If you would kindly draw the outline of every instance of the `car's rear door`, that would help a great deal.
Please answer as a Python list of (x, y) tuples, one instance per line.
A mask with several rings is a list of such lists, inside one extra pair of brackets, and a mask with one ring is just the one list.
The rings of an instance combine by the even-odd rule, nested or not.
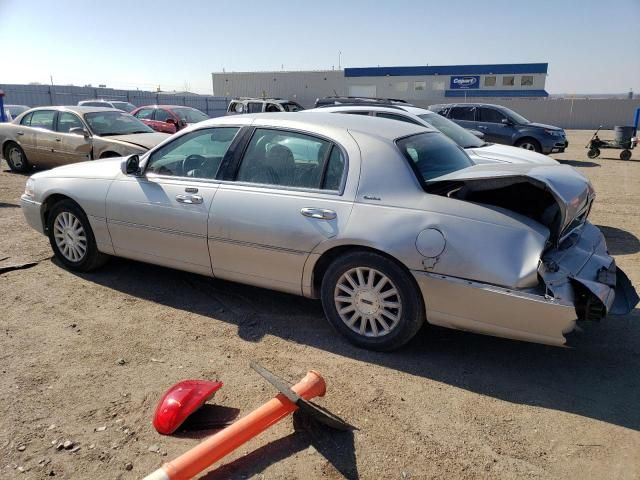
[(470, 129), (476, 129), (476, 106), (470, 105), (458, 105), (451, 108), (449, 112), (449, 118), (458, 124), (465, 128)]
[(53, 161), (55, 165), (61, 165), (89, 160), (91, 159), (92, 141), (90, 137), (86, 137), (81, 134), (69, 133), (72, 128), (81, 128), (88, 131), (87, 127), (77, 114), (70, 112), (59, 112), (57, 117), (56, 128), (55, 143), (53, 147)]
[(207, 275), (212, 275), (211, 263), (207, 243), (207, 221), (210, 209), (218, 188), (218, 183), (215, 179), (224, 156), (239, 127), (220, 127), (196, 130), (180, 136), (151, 153), (143, 176), (122, 175), (113, 182), (106, 199), (107, 222), (114, 249), (117, 255)]
[(55, 152), (58, 143), (56, 140), (57, 134), (54, 130), (58, 111), (53, 110), (38, 110), (33, 112), (30, 124), (30, 128), (33, 133), (35, 142), (35, 155), (30, 159), (37, 159), (36, 165), (49, 167), (56, 165)]
[(149, 126), (155, 130), (157, 130), (154, 120), (154, 108), (142, 108), (135, 113), (134, 116), (144, 123)]
[[(310, 253), (320, 242), (337, 235), (345, 228), (353, 203), (342, 196), (347, 166), (347, 149), (328, 139), (306, 133), (274, 128), (257, 128), (252, 133), (244, 154), (237, 164), (230, 166), (230, 180), (222, 183), (216, 195), (209, 218), (209, 247), (215, 276), (244, 283), (301, 294), (303, 267)], [(353, 145), (350, 151), (359, 151)]]

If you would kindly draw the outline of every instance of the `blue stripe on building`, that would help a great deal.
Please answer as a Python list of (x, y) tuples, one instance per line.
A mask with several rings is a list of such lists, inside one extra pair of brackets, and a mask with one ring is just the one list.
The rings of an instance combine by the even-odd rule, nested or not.
[(524, 64), (505, 64), (471, 65), (433, 66), (408, 66), (386, 67), (377, 67), (345, 68), (344, 73), (345, 77), (367, 77), (392, 76), (444, 75), (480, 75), (503, 74), (546, 74), (548, 69), (548, 63), (528, 63)]
[(544, 90), (502, 90), (480, 89), (461, 89), (457, 90), (445, 90), (445, 97), (456, 97), (460, 98), (481, 97), (547, 97), (550, 95)]

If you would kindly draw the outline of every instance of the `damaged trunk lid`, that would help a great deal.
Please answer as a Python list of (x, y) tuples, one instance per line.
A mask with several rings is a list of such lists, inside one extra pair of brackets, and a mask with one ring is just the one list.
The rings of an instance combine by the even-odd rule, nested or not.
[(425, 188), (430, 193), (472, 202), (496, 206), (522, 214), (546, 226), (550, 232), (550, 242), (556, 246), (574, 230), (584, 224), (589, 213), (595, 194), (588, 179), (568, 165), (483, 164), (469, 167), (441, 176), (426, 182)]

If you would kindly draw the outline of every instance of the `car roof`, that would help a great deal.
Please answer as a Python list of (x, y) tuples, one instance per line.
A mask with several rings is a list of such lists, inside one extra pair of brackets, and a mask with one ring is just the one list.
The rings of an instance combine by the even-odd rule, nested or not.
[(294, 100), (279, 98), (260, 98), (242, 97), (239, 98), (232, 98), (231, 102), (235, 101), (236, 102), (260, 102), (267, 103), (265, 102), (276, 103), (298, 103)]
[(198, 128), (228, 124), (252, 124), (306, 130), (327, 131), (334, 129), (358, 132), (392, 141), (398, 138), (428, 131), (434, 132), (438, 130), (400, 121), (357, 115), (340, 115), (320, 110), (314, 111), (266, 113), (249, 114), (219, 117), (198, 123)]
[(432, 105), (432, 107), (443, 107), (466, 106), (487, 107), (491, 107), (501, 109), (508, 108), (501, 105), (493, 104), (483, 103), (465, 102), (467, 103), (462, 103), (442, 104)]
[(137, 107), (136, 109), (147, 108), (163, 108), (167, 109), (182, 108), (187, 108), (197, 110), (195, 107), (188, 106), (182, 105), (172, 105), (158, 104), (160, 105), (154, 104), (148, 104), (150, 105), (145, 105)]
[(375, 105), (363, 103), (364, 104), (353, 105), (355, 104), (347, 105), (337, 105), (318, 107), (314, 109), (310, 109), (307, 111), (320, 112), (351, 111), (364, 111), (397, 112), (402, 111), (416, 115), (427, 114), (436, 115), (436, 113), (429, 110), (423, 109), (418, 107), (401, 105)]
[(107, 111), (122, 112), (121, 110), (113, 108), (103, 107), (81, 106), (43, 106), (30, 109), (27, 113), (32, 111), (43, 110), (71, 111), (82, 115), (93, 112), (103, 112)]

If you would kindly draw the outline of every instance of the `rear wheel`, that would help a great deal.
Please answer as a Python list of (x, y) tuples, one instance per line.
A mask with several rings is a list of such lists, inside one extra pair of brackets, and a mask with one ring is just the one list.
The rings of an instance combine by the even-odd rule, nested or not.
[(539, 143), (534, 139), (530, 138), (526, 138), (518, 141), (515, 146), (519, 148), (522, 148), (527, 150), (534, 151), (539, 153), (543, 151)]
[(337, 259), (329, 267), (323, 278), (321, 290), (322, 303), (325, 314), (330, 323), (352, 343), (358, 346), (372, 350), (389, 351), (400, 347), (409, 341), (418, 331), (425, 321), (425, 310), (421, 294), (410, 274), (393, 261), (376, 253), (364, 252), (354, 252)]
[(588, 158), (593, 159), (597, 158), (600, 154), (600, 150), (597, 148), (592, 148), (590, 149), (589, 149), (587, 154)]
[(104, 264), (108, 257), (98, 251), (94, 236), (88, 220), (81, 208), (74, 202), (70, 200), (62, 200), (54, 205), (48, 217), (48, 234), (51, 246), (57, 259), (70, 269), (75, 271), (88, 272)]
[(621, 158), (619, 159), (626, 161), (630, 159), (632, 154), (632, 153), (630, 150), (626, 149), (621, 152), (619, 157)]
[(13, 142), (9, 142), (4, 150), (4, 156), (9, 166), (12, 171), (22, 173), (27, 171), (30, 169), (30, 165), (24, 152), (22, 148), (17, 144)]

